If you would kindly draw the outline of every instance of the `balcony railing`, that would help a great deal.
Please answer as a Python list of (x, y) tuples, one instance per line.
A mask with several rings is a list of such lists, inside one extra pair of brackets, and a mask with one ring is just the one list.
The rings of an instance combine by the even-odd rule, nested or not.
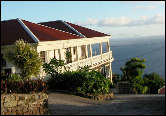
[(110, 61), (111, 60), (113, 60), (112, 55), (112, 51), (105, 53), (104, 54), (91, 57), (81, 60), (70, 63), (65, 65), (66, 68), (72, 70), (76, 70), (80, 67), (82, 67), (88, 65), (91, 69), (98, 66)]

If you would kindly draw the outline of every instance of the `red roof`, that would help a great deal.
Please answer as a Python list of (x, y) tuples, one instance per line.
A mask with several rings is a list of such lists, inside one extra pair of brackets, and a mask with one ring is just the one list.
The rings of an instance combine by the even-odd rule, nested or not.
[(31, 31), (39, 40), (40, 41), (51, 41), (60, 40), (75, 39), (81, 38), (80, 36), (74, 35), (69, 33), (54, 29), (48, 27), (33, 23), (23, 20), (22, 20), (23, 22)]
[[(83, 35), (88, 38), (92, 37), (96, 37), (109, 36), (109, 35), (99, 32), (93, 30), (80, 26), (68, 22), (60, 21), (44, 22), (38, 24), (23, 20), (19, 19), (12, 19), (14, 20), (2, 21), (1, 22), (1, 45), (7, 45), (12, 44), (17, 40), (21, 38), (30, 43), (35, 43), (34, 38), (34, 34), (38, 40), (41, 41), (52, 41), (61, 40), (76, 39), (83, 38)], [(26, 28), (27, 26), (28, 30), (24, 28)], [(31, 32), (33, 34), (30, 34)], [(30, 33), (28, 33), (29, 31)]]
[(21, 38), (30, 43), (36, 42), (27, 34), (27, 33), (18, 22), (15, 18), (14, 20), (2, 21), (1, 22), (1, 45), (8, 45), (13, 44), (16, 40), (21, 39)]
[[(40, 24), (52, 27), (53, 28), (59, 29), (61, 30), (75, 34), (78, 34), (79, 36), (78, 32), (85, 36), (86, 37), (90, 38), (93, 37), (99, 37), (106, 36), (110, 36), (110, 35), (99, 32), (94, 30), (90, 29), (77, 25), (67, 22), (63, 21), (53, 21), (49, 22), (43, 22), (38, 24)], [(74, 30), (72, 29), (73, 27), (74, 29)]]
[(70, 33), (77, 34), (77, 33), (70, 28), (61, 21), (50, 21), (52, 22), (47, 22), (37, 23), (40, 24), (45, 25), (50, 27), (62, 30)]
[(95, 37), (109, 36), (111, 35), (106, 34), (93, 30), (80, 26), (67, 22), (65, 22), (74, 28), (76, 30), (88, 38)]

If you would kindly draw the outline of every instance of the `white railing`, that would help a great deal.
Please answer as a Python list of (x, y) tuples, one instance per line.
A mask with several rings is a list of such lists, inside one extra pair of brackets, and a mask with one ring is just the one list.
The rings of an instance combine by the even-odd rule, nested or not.
[(91, 57), (81, 60), (70, 63), (64, 66), (67, 67), (65, 68), (72, 70), (76, 70), (80, 67), (86, 66), (87, 65), (91, 67), (89, 68), (92, 68), (105, 63), (113, 59), (112, 56), (112, 51), (105, 53), (104, 54)]

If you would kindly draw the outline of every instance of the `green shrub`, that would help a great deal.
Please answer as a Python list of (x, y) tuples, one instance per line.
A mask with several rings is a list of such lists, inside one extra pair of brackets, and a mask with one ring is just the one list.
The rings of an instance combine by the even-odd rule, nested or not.
[(85, 95), (89, 94), (93, 94), (93, 95), (109, 93), (110, 86), (111, 84), (110, 80), (106, 79), (102, 74), (98, 72), (93, 70), (91, 71), (86, 67), (85, 67), (75, 71), (67, 71), (61, 74), (59, 74), (50, 78), (47, 82), (49, 86), (49, 89), (58, 89), (70, 91), (75, 93)]
[(46, 92), (47, 88), (47, 84), (42, 80), (25, 80), (17, 81), (9, 79), (10, 80), (1, 80), (1, 93), (5, 93), (3, 92), (10, 93), (24, 93), (39, 92)]
[(62, 69), (64, 66), (64, 61), (62, 60), (57, 60), (56, 58), (52, 58), (50, 62), (48, 63), (44, 63), (43, 66), (44, 71), (52, 77), (54, 77), (61, 73), (62, 73)]
[(51, 89), (58, 89), (65, 90), (77, 93), (78, 94), (84, 94), (82, 95), (92, 94), (96, 95), (97, 94), (102, 94), (109, 93), (109, 91), (111, 84), (110, 80), (106, 79), (102, 74), (98, 72), (93, 70), (89, 70), (89, 67), (85, 66), (86, 67), (82, 67), (76, 71), (74, 71), (66, 70), (66, 71), (62, 73), (61, 68), (64, 67), (64, 61), (53, 58), (49, 63), (46, 63), (43, 65), (44, 71), (52, 77), (47, 80), (48, 88)]
[(158, 93), (158, 89), (159, 89), (165, 85), (165, 82), (163, 78), (158, 74), (154, 72), (153, 73), (147, 74), (145, 74), (143, 79), (144, 81), (144, 85), (149, 87), (149, 90), (151, 94), (157, 94)]
[(147, 93), (149, 89), (148, 90), (148, 86), (144, 86), (142, 92), (142, 94), (146, 94)]
[(17, 81), (21, 81), (23, 78), (18, 74), (10, 74), (9, 78), (7, 79), (10, 80)]
[(137, 93), (142, 93), (143, 88), (143, 84), (144, 82), (142, 78), (143, 77), (137, 76), (131, 80), (132, 86), (133, 89), (134, 87), (136, 92), (137, 90)]
[(84, 94), (84, 95), (89, 94), (97, 95), (98, 94), (104, 94), (109, 93), (109, 89), (110, 89), (111, 82), (103, 76), (101, 75), (102, 74), (96, 71), (91, 71), (87, 73), (84, 78), (82, 82), (79, 86), (78, 88), (77, 86), (77, 93)]

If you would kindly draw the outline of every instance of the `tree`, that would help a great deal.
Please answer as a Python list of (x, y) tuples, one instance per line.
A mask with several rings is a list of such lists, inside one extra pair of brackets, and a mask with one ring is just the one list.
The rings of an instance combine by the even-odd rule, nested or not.
[(120, 68), (121, 72), (122, 70), (123, 75), (122, 76), (122, 80), (126, 80), (130, 81), (136, 77), (139, 76), (141, 77), (143, 73), (143, 68), (144, 70), (146, 66), (144, 66), (146, 65), (142, 63), (145, 62), (145, 59), (140, 59), (136, 57), (134, 58), (133, 58), (126, 62), (125, 66)]
[(165, 85), (165, 82), (163, 78), (158, 74), (154, 72), (153, 72), (149, 74), (145, 74), (143, 78), (144, 82), (144, 85), (149, 87), (150, 93), (153, 94), (157, 94), (158, 93), (158, 89), (159, 89)]
[(38, 53), (34, 47), (28, 43), (21, 39), (22, 40), (17, 40), (15, 43), (14, 49), (9, 51), (8, 52), (7, 56), (8, 60), (14, 63), (14, 65), (16, 65), (20, 70), (21, 74), (20, 74), (22, 78), (26, 79), (30, 79), (31, 76), (36, 76), (40, 73), (40, 69), (42, 65), (42, 61), (41, 58), (40, 58)]
[(144, 81), (142, 77), (143, 71), (145, 68), (146, 67), (145, 64), (143, 64), (145, 61), (145, 59), (141, 59), (136, 57), (134, 58), (132, 58), (124, 64), (126, 65), (120, 68), (120, 70), (121, 70), (123, 74), (122, 73), (122, 78), (121, 80), (129, 81), (132, 85), (131, 90), (132, 88), (132, 92), (137, 93), (146, 93), (148, 89), (148, 87), (146, 86), (144, 86)]
[(46, 73), (51, 75), (51, 77), (55, 77), (56, 76), (60, 73), (62, 73), (63, 68), (66, 70), (65, 66), (63, 65), (65, 65), (63, 60), (57, 60), (56, 58), (52, 58), (50, 62), (48, 63), (44, 63), (43, 66), (44, 70)]
[(135, 90), (136, 93), (141, 93), (142, 94), (147, 93), (148, 89), (148, 87), (146, 86), (144, 86), (144, 81), (142, 77), (140, 76), (136, 76), (135, 78), (131, 80), (132, 85), (132, 89)]

